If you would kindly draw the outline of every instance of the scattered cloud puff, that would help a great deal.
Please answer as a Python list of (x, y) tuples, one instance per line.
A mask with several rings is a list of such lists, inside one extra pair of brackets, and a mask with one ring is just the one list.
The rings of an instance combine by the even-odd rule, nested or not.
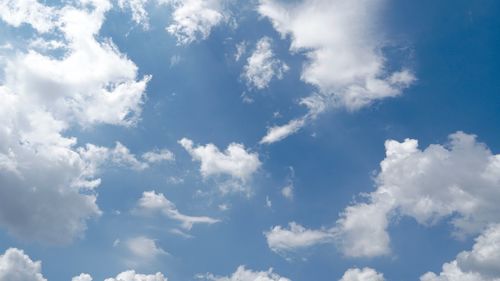
[(137, 24), (141, 25), (145, 30), (149, 29), (149, 17), (145, 7), (149, 0), (118, 0), (118, 6), (122, 9), (128, 9), (131, 11), (132, 15), (132, 20)]
[(214, 27), (229, 20), (229, 14), (225, 7), (224, 0), (161, 0), (164, 2), (171, 4), (174, 10), (172, 14), (172, 23), (165, 29), (171, 34), (176, 37), (178, 44), (183, 45), (189, 44), (198, 40), (202, 40), (207, 38)]
[(247, 47), (248, 43), (246, 41), (242, 41), (238, 43), (237, 43), (235, 47), (236, 47), (236, 51), (234, 55), (234, 57), (235, 61), (239, 61), (242, 56), (246, 53), (247, 49)]
[(275, 226), (268, 231), (263, 233), (266, 237), (269, 248), (274, 252), (281, 253), (289, 252), (306, 248), (315, 245), (332, 242), (334, 237), (330, 231), (326, 230), (313, 230), (307, 229), (300, 225), (294, 222), (289, 222), (289, 229), (279, 226)]
[[(78, 139), (62, 135), (65, 131), (76, 126), (86, 127), (98, 124), (129, 126), (135, 125), (141, 112), (146, 86), (151, 77), (147, 76), (138, 79), (136, 65), (120, 52), (110, 39), (97, 40), (100, 28), (111, 5), (110, 1), (74, 1), (62, 7), (50, 7), (33, 0), (5, 1), (0, 10), (0, 16), (3, 21), (15, 27), (30, 24), (33, 28), (30, 38), (17, 51), (6, 56), (3, 71), (4, 76), (0, 84), (0, 191), (0, 225), (17, 238), (53, 243), (68, 243), (83, 234), (87, 220), (99, 216), (101, 212), (96, 203), (96, 194), (91, 190), (101, 183), (96, 174), (98, 165), (86, 156), (89, 152), (88, 148), (76, 146)], [(124, 148), (117, 145), (115, 161), (134, 164)], [(46, 52), (46, 48), (30, 46), (36, 40), (39, 46), (51, 46), (60, 50), (62, 55), (55, 57)], [(56, 43), (47, 42), (47, 37), (58, 38)]]
[(228, 176), (237, 182), (229, 181), (221, 184), (220, 189), (224, 193), (231, 191), (249, 191), (241, 186), (246, 184), (251, 178), (254, 173), (260, 168), (261, 164), (258, 154), (254, 152), (250, 152), (245, 149), (244, 145), (237, 143), (233, 143), (229, 144), (225, 151), (220, 151), (215, 145), (211, 143), (204, 145), (194, 146), (192, 140), (183, 137), (179, 142), (191, 156), (193, 160), (201, 162), (200, 171), (201, 175), (205, 178), (213, 176)]
[(379, 273), (373, 269), (371, 268), (366, 267), (362, 269), (356, 268), (354, 268), (348, 269), (344, 274), (340, 280), (341, 281), (385, 281), (383, 274)]
[(487, 281), (496, 281), (500, 280), (500, 269), (498, 265), (500, 264), (500, 224), (495, 224), (486, 229), (476, 240), (471, 251), (464, 251), (458, 254), (456, 260), (443, 264), (442, 272), (438, 275), (430, 272), (423, 275), (420, 279), (422, 281), (472, 281), (478, 280)]
[(213, 218), (205, 216), (191, 216), (185, 215), (179, 212), (176, 207), (175, 204), (170, 201), (161, 193), (157, 193), (154, 191), (145, 191), (142, 195), (137, 204), (137, 212), (159, 212), (165, 216), (173, 220), (179, 221), (184, 229), (189, 230), (193, 227), (194, 224), (213, 224), (221, 221), (220, 220)]
[(301, 118), (297, 119), (293, 119), (288, 123), (284, 125), (278, 126), (273, 126), (269, 128), (265, 136), (260, 140), (260, 144), (269, 144), (274, 143), (280, 141), (293, 134), (297, 132), (304, 126), (306, 122), (306, 118)]
[(162, 150), (155, 149), (157, 150), (150, 151), (143, 154), (142, 157), (145, 160), (150, 163), (156, 163), (164, 161), (173, 161), (175, 160), (175, 156), (170, 150), (166, 149), (160, 149)]
[(73, 277), (71, 281), (92, 281), (93, 279), (90, 274), (81, 273), (80, 275)]
[[(381, 32), (377, 32), (377, 23), (380, 9), (384, 1), (379, 0), (375, 1), (361, 0), (352, 1), (336, 0), (304, 0), (291, 3), (277, 0), (260, 0), (257, 11), (263, 16), (268, 18), (283, 38), (289, 36), (291, 40), (290, 51), (294, 53), (303, 53), (308, 58), (302, 69), (301, 79), (306, 82), (317, 87), (318, 92), (306, 98), (302, 104), (308, 107), (311, 112), (309, 117), (313, 117), (318, 113), (328, 108), (335, 107), (345, 108), (351, 111), (370, 105), (374, 101), (400, 95), (402, 90), (410, 86), (416, 79), (410, 70), (404, 69), (392, 73), (387, 71), (385, 58), (382, 49), (386, 40), (380, 37)], [(293, 120), (295, 127), (288, 124), (278, 140), (296, 132), (304, 124), (298, 125), (297, 120)]]
[(293, 185), (290, 184), (282, 188), (281, 193), (283, 196), (285, 198), (289, 200), (293, 200), (294, 195), (293, 192), (294, 188)]
[(148, 275), (136, 273), (134, 270), (129, 270), (121, 273), (116, 276), (116, 277), (112, 278), (108, 278), (103, 281), (166, 281), (168, 280), (162, 273), (158, 272), (155, 274)]
[(41, 272), (41, 261), (32, 261), (28, 255), (27, 255), (21, 250), (14, 248), (10, 248), (2, 255), (0, 255), (0, 280), (19, 281), (48, 281), (43, 276)]
[(143, 236), (139, 236), (137, 237), (131, 238), (125, 241), (125, 244), (128, 250), (136, 257), (141, 259), (142, 261), (147, 260), (151, 261), (152, 260), (159, 256), (168, 254), (167, 252), (157, 245), (156, 241), (147, 237)]
[[(257, 42), (256, 47), (252, 54), (248, 58), (242, 75), (245, 79), (250, 87), (254, 87), (258, 89), (266, 89), (273, 78), (282, 79), (284, 73), (288, 71), (289, 67), (284, 63), (278, 59), (275, 58), (275, 55), (272, 49), (272, 39), (268, 37), (263, 37)], [(244, 46), (238, 45), (237, 54), (237, 60), (242, 55), (239, 53), (244, 51)]]
[(253, 271), (245, 268), (245, 266), (239, 266), (235, 272), (230, 276), (225, 277), (215, 276), (212, 274), (198, 275), (197, 277), (200, 279), (216, 281), (290, 281), (290, 279), (281, 276), (273, 272), (272, 268), (266, 271)]

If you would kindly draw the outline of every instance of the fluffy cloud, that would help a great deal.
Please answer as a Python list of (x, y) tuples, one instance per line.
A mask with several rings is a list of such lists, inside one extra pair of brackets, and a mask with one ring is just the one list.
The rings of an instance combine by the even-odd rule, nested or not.
[(204, 276), (197, 276), (200, 278), (208, 280), (219, 281), (290, 281), (290, 279), (281, 276), (275, 273), (270, 269), (267, 271), (254, 271), (247, 269), (243, 266), (239, 266), (235, 272), (230, 276), (226, 277), (222, 277), (211, 275), (213, 274), (208, 274)]
[(148, 275), (140, 274), (137, 273), (133, 270), (128, 270), (130, 271), (126, 271), (119, 274), (114, 278), (108, 278), (103, 281), (166, 281), (168, 280), (162, 273), (158, 272), (155, 274)]
[[(247, 62), (244, 68), (243, 76), (250, 87), (254, 87), (258, 89), (263, 89), (267, 87), (273, 78), (282, 79), (283, 75), (289, 68), (286, 64), (275, 58), (275, 56), (272, 50), (272, 39), (268, 37), (263, 37), (257, 42), (256, 47), (252, 54), (247, 58)], [(238, 53), (241, 51), (238, 47)], [(241, 54), (237, 57), (241, 56)]]
[(132, 20), (136, 23), (140, 25), (145, 29), (149, 29), (149, 17), (145, 7), (149, 0), (118, 0), (118, 4), (121, 9), (130, 9), (130, 10), (132, 14)]
[(161, 193), (157, 193), (154, 191), (145, 191), (139, 200), (137, 206), (137, 211), (142, 212), (160, 212), (167, 217), (174, 220), (181, 222), (183, 228), (187, 229), (187, 230), (191, 229), (194, 224), (213, 224), (218, 222), (220, 220), (205, 216), (191, 216), (185, 215), (179, 212), (176, 207), (175, 204), (170, 201)]
[[(257, 10), (261, 15), (267, 17), (282, 37), (290, 36), (291, 42), (290, 51), (296, 53), (303, 53), (308, 58), (302, 69), (301, 79), (317, 88), (319, 92), (305, 99), (314, 98), (315, 104), (303, 103), (312, 111), (323, 110), (330, 107), (341, 107), (352, 111), (368, 105), (377, 100), (400, 95), (402, 91), (414, 82), (415, 78), (411, 72), (405, 69), (393, 72), (387, 70), (385, 58), (382, 49), (386, 40), (380, 37), (381, 32), (377, 30), (379, 11), (385, 1), (381, 0), (372, 1), (366, 0), (347, 1), (343, 0), (303, 0), (290, 3), (277, 0), (261, 0)], [(283, 138), (297, 131), (293, 130), (286, 134)]]
[[(344, 210), (332, 229), (312, 230), (290, 224), (290, 230), (277, 226), (265, 233), (270, 248), (276, 251), (289, 251), (324, 243), (334, 242), (347, 257), (371, 257), (390, 254), (390, 237), (387, 229), (394, 216), (410, 216), (422, 225), (431, 226), (447, 218), (454, 227), (453, 235), (460, 237), (480, 233), (491, 223), (500, 223), (498, 215), (500, 207), (497, 203), (500, 197), (500, 155), (493, 154), (484, 144), (477, 142), (474, 135), (458, 132), (449, 136), (450, 142), (444, 145), (434, 144), (423, 150), (419, 150), (417, 140), (407, 139), (402, 142), (391, 140), (385, 141), (386, 157), (381, 163), (381, 170), (375, 179), (377, 190), (364, 196), (367, 202), (359, 202), (349, 206)], [(478, 260), (471, 256), (470, 261)]]
[[(137, 66), (120, 53), (110, 39), (97, 41), (100, 28), (111, 5), (110, 1), (77, 1), (62, 7), (50, 7), (33, 0), (13, 1), (4, 0), (0, 6), (0, 16), (4, 22), (17, 27), (25, 24), (34, 27), (32, 38), (24, 46), (16, 45), (17, 50), (6, 57), (0, 87), (0, 194), (0, 225), (13, 235), (25, 239), (54, 243), (67, 243), (82, 235), (88, 219), (99, 216), (101, 212), (96, 204), (96, 194), (92, 189), (98, 186), (100, 181), (96, 177), (99, 157), (91, 157), (89, 149), (106, 150), (98, 147), (78, 147), (76, 138), (64, 136), (65, 131), (75, 126), (87, 127), (96, 124), (131, 126), (137, 123), (149, 76), (137, 80)], [(134, 164), (126, 148), (118, 145), (114, 151), (115, 160), (126, 165)], [(61, 55), (52, 55), (54, 47)]]
[(178, 44), (188, 44), (198, 40), (207, 38), (214, 27), (230, 19), (225, 7), (225, 4), (223, 0), (163, 0), (163, 2), (169, 3), (173, 6), (174, 10), (172, 14), (172, 23), (165, 29), (171, 34), (177, 38)]
[(72, 280), (73, 281), (91, 281), (94, 279), (88, 274), (83, 273), (78, 276), (73, 277)]
[[(239, 181), (239, 183), (244, 184), (249, 181), (251, 177), (259, 168), (261, 164), (257, 153), (250, 152), (245, 149), (244, 145), (236, 143), (229, 144), (225, 151), (221, 152), (215, 145), (210, 143), (205, 145), (193, 146), (193, 142), (189, 139), (183, 138), (179, 142), (191, 156), (193, 160), (201, 162), (200, 172), (203, 177), (220, 176), (222, 175), (229, 176), (233, 179)], [(221, 192), (240, 190), (230, 182), (227, 182), (228, 186), (222, 186)], [(238, 182), (234, 183), (238, 186)], [(240, 191), (248, 191), (244, 189)]]
[(268, 231), (263, 233), (266, 237), (269, 248), (274, 251), (279, 253), (301, 249), (319, 244), (332, 242), (333, 238), (333, 234), (326, 230), (310, 230), (292, 221), (289, 225), (289, 229), (283, 228), (280, 226), (275, 226)]
[(489, 226), (476, 240), (471, 251), (464, 251), (457, 255), (456, 260), (444, 264), (442, 272), (438, 275), (430, 272), (424, 275), (419, 279), (422, 281), (471, 281), (479, 280), (486, 281), (496, 281), (500, 280), (500, 270), (498, 265), (500, 264), (500, 224)]
[(377, 190), (367, 195), (367, 201), (347, 207), (341, 218), (337, 221), (336, 232), (341, 248), (347, 256), (375, 256), (390, 253), (390, 241), (387, 228), (392, 216), (397, 215), (410, 216), (421, 224), (430, 226), (446, 218), (450, 218), (451, 223), (454, 227), (454, 235), (461, 236), (479, 233), (490, 223), (500, 222), (498, 215), (500, 207), (497, 203), (500, 198), (500, 155), (494, 155), (484, 144), (476, 142), (476, 136), (458, 132), (449, 136), (450, 142), (445, 145), (433, 144), (423, 150), (419, 150), (417, 140), (407, 139), (402, 142), (391, 140), (385, 141), (386, 157), (381, 163), (381, 170), (376, 178)]
[(39, 261), (34, 262), (21, 250), (14, 248), (10, 248), (2, 255), (0, 255), (0, 280), (19, 281), (47, 281), (41, 273), (41, 262)]
[(364, 269), (354, 268), (348, 269), (344, 274), (340, 280), (341, 281), (385, 281), (385, 279), (382, 274), (375, 271), (373, 268), (362, 268)]
[(144, 260), (154, 260), (157, 256), (166, 254), (166, 252), (156, 244), (156, 241), (147, 237), (143, 236), (131, 238), (124, 242), (128, 250), (135, 256)]

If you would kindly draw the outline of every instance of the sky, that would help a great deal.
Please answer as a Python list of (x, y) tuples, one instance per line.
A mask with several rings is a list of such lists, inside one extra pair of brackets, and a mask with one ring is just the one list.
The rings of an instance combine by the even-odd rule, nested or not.
[(0, 281), (180, 281), (197, 280), (228, 281), (500, 281), (500, 74), (500, 1), (311, 0), (0, 0)]

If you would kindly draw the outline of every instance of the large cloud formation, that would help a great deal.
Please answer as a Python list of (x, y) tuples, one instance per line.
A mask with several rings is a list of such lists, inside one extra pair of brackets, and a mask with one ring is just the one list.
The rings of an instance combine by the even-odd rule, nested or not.
[(384, 0), (371, 1), (367, 0), (357, 0), (353, 1), (343, 0), (307, 0), (288, 2), (276, 0), (261, 0), (258, 7), (258, 11), (262, 16), (267, 17), (282, 37), (289, 37), (291, 41), (290, 51), (296, 53), (304, 53), (307, 59), (302, 71), (301, 79), (317, 88), (317, 93), (303, 100), (302, 104), (308, 106), (311, 112), (307, 117), (311, 118), (326, 108), (333, 107), (341, 107), (352, 111), (371, 104), (375, 101), (400, 95), (402, 91), (414, 82), (415, 77), (409, 70), (405, 69), (392, 72), (388, 70), (387, 60), (382, 51), (387, 41), (380, 34), (378, 23), (380, 15), (380, 9), (384, 4)]
[[(86, 227), (86, 220), (100, 215), (93, 189), (100, 184), (96, 176), (96, 158), (88, 157), (90, 147), (77, 147), (77, 138), (65, 136), (64, 132), (75, 126), (86, 127), (98, 124), (132, 126), (138, 121), (149, 75), (137, 80), (137, 66), (120, 52), (109, 38), (98, 42), (97, 38), (106, 13), (111, 7), (111, 2), (104, 0), (82, 0), (60, 7), (50, 7), (33, 0), (14, 1), (1, 0), (0, 16), (4, 22), (15, 27), (28, 25), (32, 27), (34, 40), (28, 40), (13, 53), (6, 54), (0, 82), (0, 179), (0, 225), (17, 237), (52, 243), (67, 243), (82, 234)], [(115, 161), (133, 160), (123, 146), (117, 145), (113, 155), (126, 157)]]
[[(390, 254), (391, 250), (390, 245), (390, 236), (387, 229), (391, 221), (398, 216), (410, 216), (422, 225), (431, 226), (448, 218), (454, 228), (453, 235), (463, 237), (481, 233), (492, 223), (500, 223), (500, 207), (497, 203), (500, 199), (500, 155), (492, 153), (485, 145), (476, 141), (476, 136), (459, 132), (449, 135), (449, 141), (446, 145), (434, 144), (422, 150), (418, 148), (418, 140), (407, 139), (402, 142), (391, 140), (385, 142), (386, 158), (380, 163), (381, 169), (375, 179), (377, 189), (363, 197), (367, 200), (349, 206), (344, 210), (334, 227), (328, 229), (314, 230), (292, 227), (288, 230), (276, 226), (266, 234), (270, 248), (274, 250), (288, 251), (325, 242), (324, 238), (337, 244), (344, 255), (352, 257), (371, 257)], [(315, 239), (302, 239), (307, 233), (314, 234)]]

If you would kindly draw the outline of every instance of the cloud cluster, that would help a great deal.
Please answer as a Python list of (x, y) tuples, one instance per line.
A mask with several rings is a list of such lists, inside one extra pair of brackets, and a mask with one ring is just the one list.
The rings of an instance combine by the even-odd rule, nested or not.
[(190, 230), (194, 224), (213, 224), (219, 222), (220, 220), (213, 218), (205, 216), (190, 216), (183, 214), (177, 210), (175, 204), (170, 201), (161, 193), (157, 193), (154, 191), (145, 191), (139, 200), (137, 204), (137, 212), (159, 212), (165, 216), (173, 220), (179, 221), (184, 229)]
[(47, 281), (41, 273), (41, 261), (33, 261), (21, 250), (14, 248), (10, 248), (2, 255), (0, 255), (0, 280), (19, 281)]
[[(98, 124), (133, 126), (138, 121), (149, 75), (138, 79), (136, 65), (122, 54), (110, 39), (97, 40), (106, 13), (112, 6), (107, 0), (76, 1), (61, 7), (51, 7), (34, 0), (17, 1), (3, 1), (0, 10), (0, 17), (6, 23), (15, 27), (28, 25), (32, 27), (32, 38), (18, 46), (17, 51), (4, 58), (3, 78), (0, 82), (0, 179), (0, 225), (13, 235), (25, 239), (54, 243), (67, 243), (82, 235), (88, 219), (101, 215), (93, 190), (100, 182), (96, 177), (96, 158), (87, 158), (92, 147), (77, 147), (77, 139), (63, 135), (69, 128), (86, 127)], [(113, 153), (116, 161), (135, 165), (124, 147), (117, 145)]]
[(365, 267), (361, 269), (357, 268), (352, 268), (347, 270), (339, 281), (385, 281), (383, 274), (379, 273), (373, 269)]
[[(291, 41), (290, 51), (294, 53), (303, 53), (307, 59), (302, 71), (301, 79), (317, 88), (317, 92), (303, 100), (302, 105), (308, 106), (310, 113), (304, 119), (305, 121), (327, 108), (338, 107), (353, 111), (369, 105), (375, 101), (400, 95), (402, 91), (415, 81), (414, 75), (407, 69), (392, 72), (388, 71), (386, 64), (387, 60), (384, 55), (382, 49), (388, 41), (381, 37), (377, 24), (381, 8), (385, 1), (381, 0), (372, 1), (366, 0), (347, 1), (343, 0), (302, 0), (289, 3), (278, 0), (260, 0), (258, 7), (258, 13), (270, 20), (274, 28), (280, 33), (283, 38), (289, 37)], [(275, 127), (274, 131), (280, 129), (281, 137), (277, 138), (268, 137), (271, 132), (264, 138), (277, 141), (298, 131), (304, 124), (296, 122), (302, 119), (296, 119), (282, 128)], [(273, 141), (262, 141), (267, 144)]]
[[(402, 142), (389, 140), (385, 143), (386, 157), (380, 164), (381, 170), (375, 178), (376, 188), (374, 192), (364, 195), (366, 202), (359, 202), (349, 206), (344, 210), (334, 227), (321, 230), (310, 230), (291, 223), (289, 230), (278, 226), (265, 233), (270, 248), (274, 251), (289, 251), (328, 242), (335, 243), (346, 256), (355, 257), (371, 257), (390, 254), (390, 237), (387, 229), (394, 217), (401, 216), (410, 216), (422, 225), (431, 226), (447, 218), (454, 227), (454, 236), (461, 237), (481, 233), (492, 223), (500, 223), (498, 215), (500, 208), (497, 203), (500, 199), (500, 155), (494, 154), (483, 144), (476, 141), (476, 136), (458, 132), (449, 136), (450, 142), (444, 145), (434, 144), (423, 150), (419, 150), (417, 140), (407, 139)], [(481, 236), (478, 241), (483, 241), (490, 230)], [(479, 259), (470, 257), (471, 262)]]
[[(282, 79), (284, 73), (288, 71), (289, 67), (284, 63), (275, 57), (275, 55), (272, 49), (272, 39), (268, 37), (263, 37), (257, 42), (256, 47), (252, 54), (247, 58), (247, 62), (244, 68), (243, 76), (250, 87), (254, 87), (258, 89), (263, 89), (267, 87), (273, 78)], [(237, 59), (242, 54), (237, 54)], [(237, 51), (240, 52), (240, 46)]]

